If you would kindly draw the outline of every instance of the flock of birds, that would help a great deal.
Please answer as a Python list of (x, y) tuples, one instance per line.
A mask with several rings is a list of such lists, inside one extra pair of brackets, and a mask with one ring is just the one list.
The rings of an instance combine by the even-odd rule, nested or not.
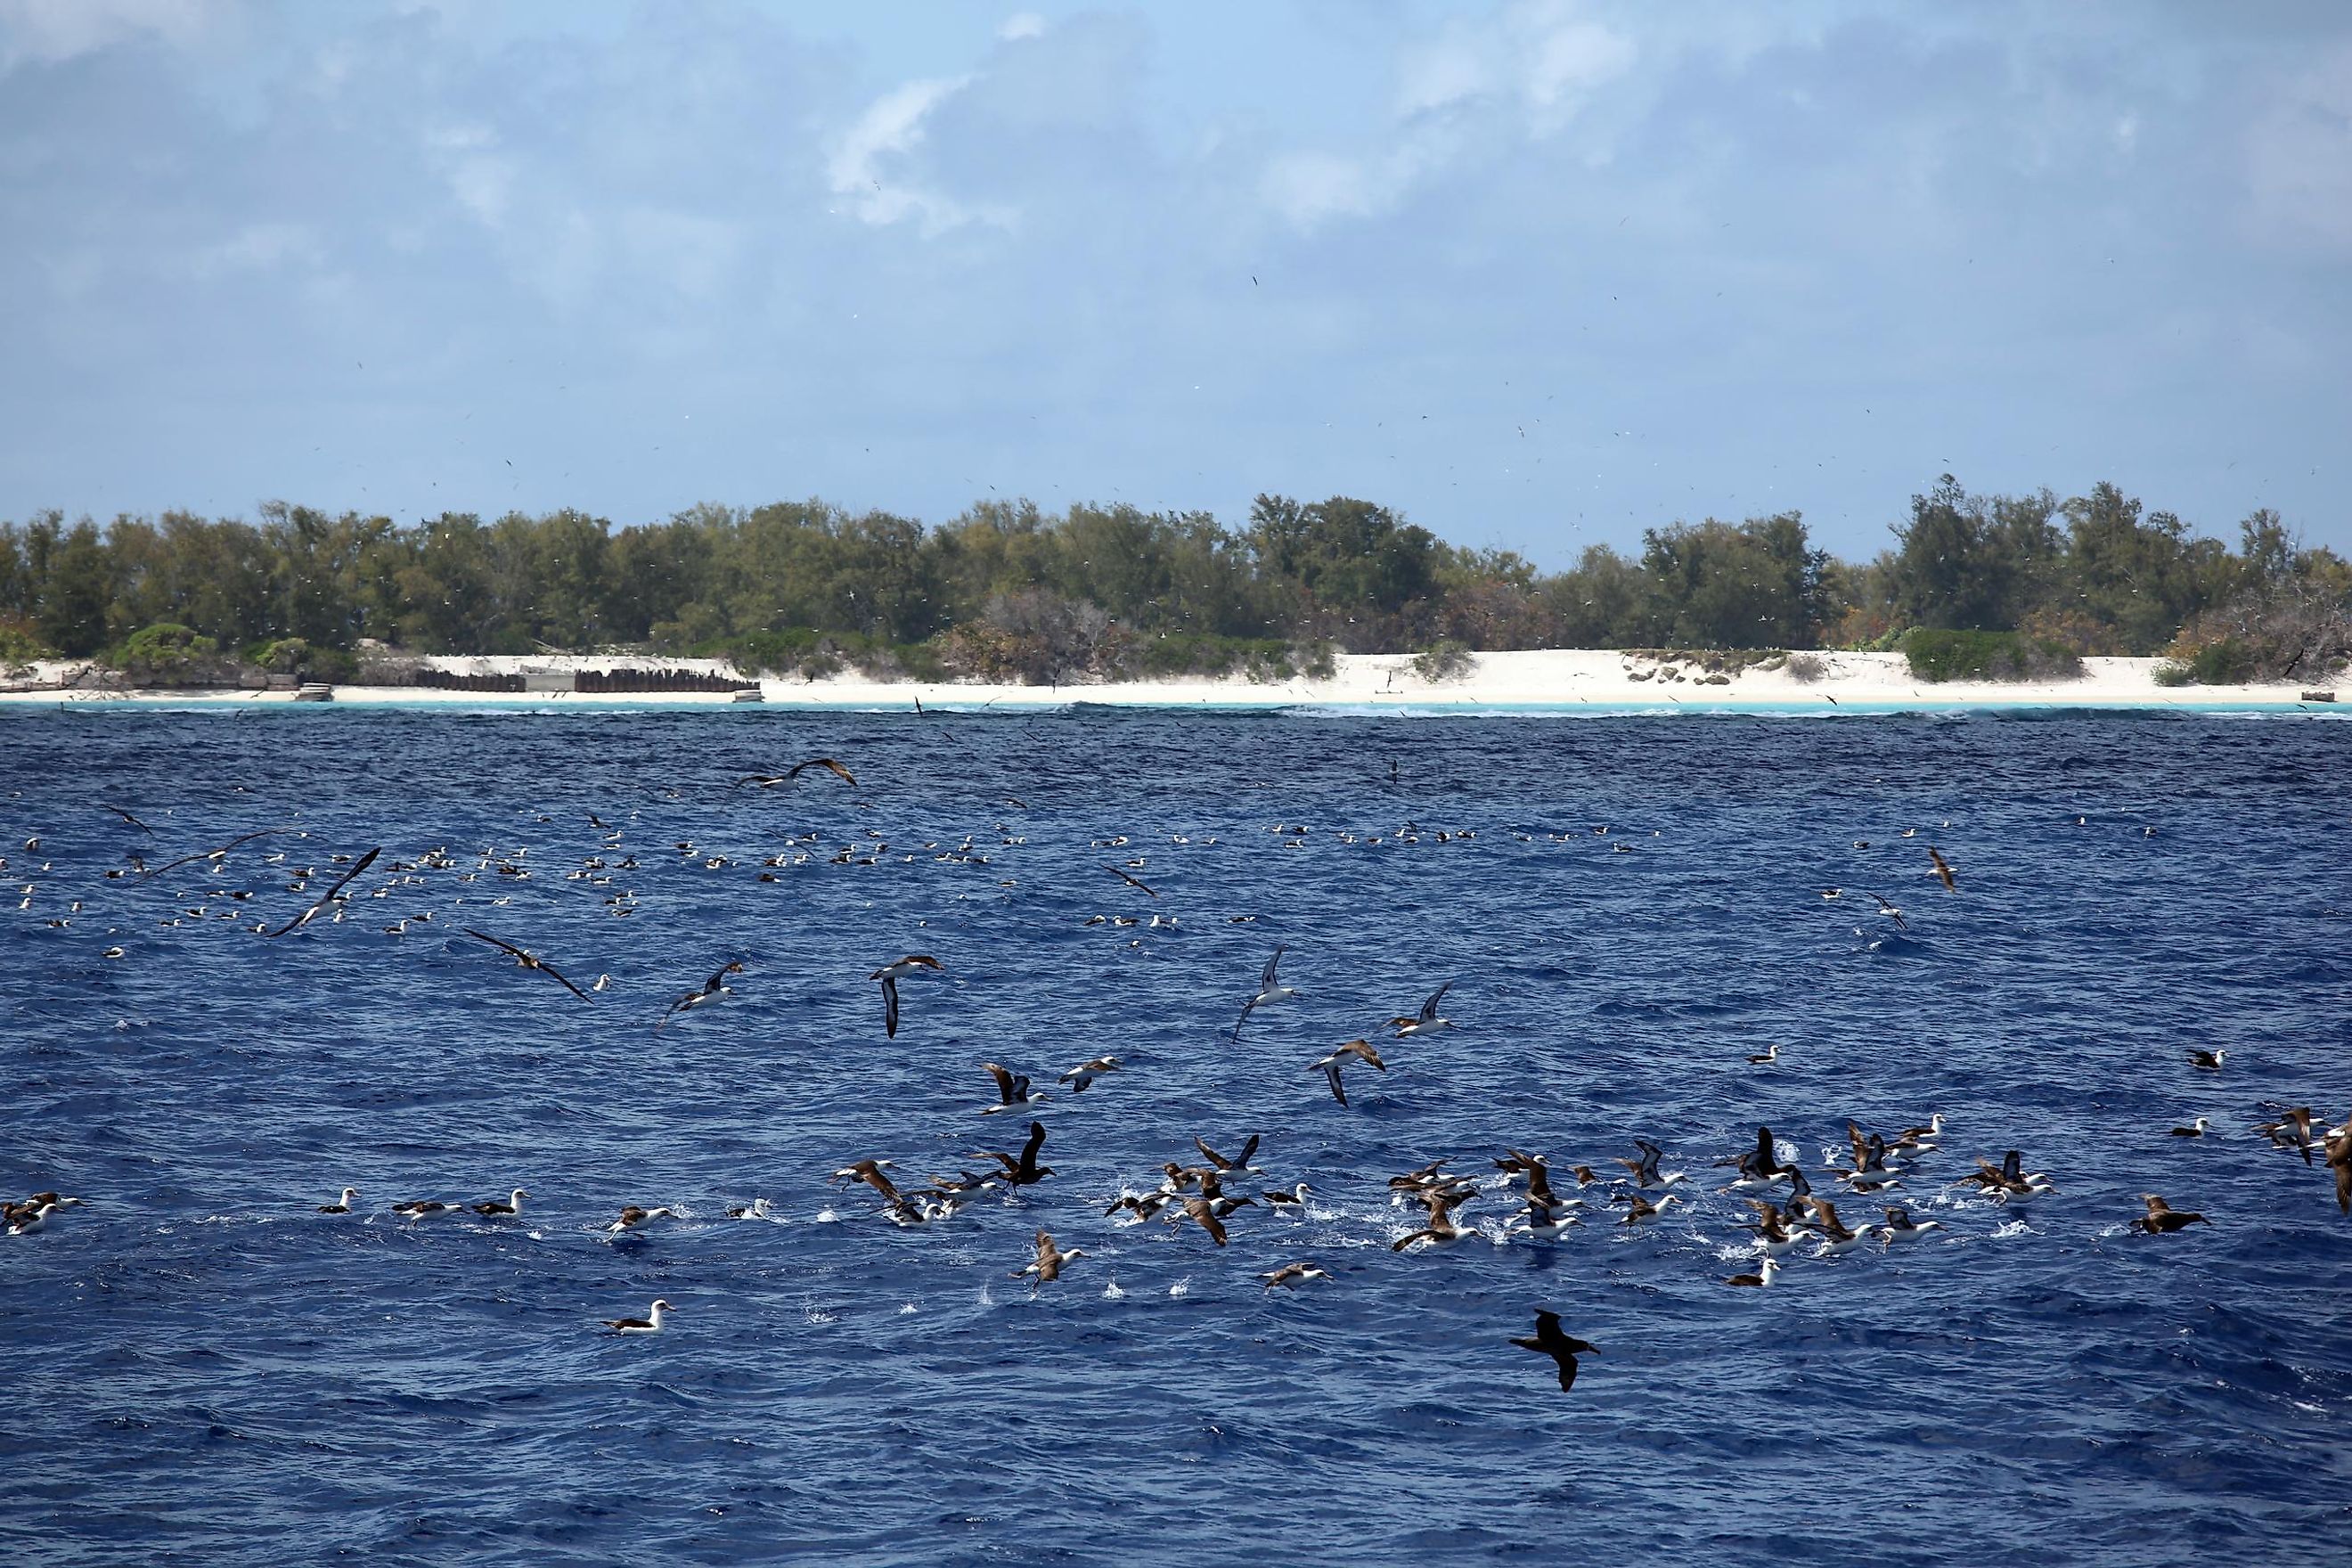
[[(1728, 1197), (1742, 1215), (1754, 1268), (1721, 1278), (1726, 1288), (1769, 1289), (1793, 1258), (1831, 1258), (1871, 1245), (1884, 1250), (1946, 1227), (1889, 1198), (1919, 1188), (1948, 1130), (1943, 1114), (1888, 1133), (1846, 1122), (1846, 1144), (1808, 1172), (1793, 1146), (1759, 1125), (1752, 1145), (1713, 1160), (1720, 1185), (1663, 1164), (1664, 1149), (1646, 1138), (1611, 1160), (1622, 1176), (1514, 1147), (1486, 1156), (1448, 1155), (1385, 1179), (1390, 1203), (1419, 1219), (1387, 1243), (1398, 1254), (1440, 1250), (1475, 1238), (1498, 1245), (1549, 1244), (1606, 1212), (1619, 1226), (1640, 1226), (1692, 1202)], [(1109, 1196), (1105, 1219), (1195, 1226), (1215, 1247), (1226, 1247), (1243, 1210), (1294, 1220), (1311, 1212), (1308, 1184), (1270, 1185), (1255, 1133), (1225, 1153), (1195, 1136), (1190, 1154), (1163, 1163), (1158, 1184)], [(913, 1181), (892, 1157), (867, 1155), (832, 1171), (831, 1181), (870, 1191), (879, 1217), (902, 1227), (937, 1224), (985, 1197), (1023, 1205), (1056, 1172), (1042, 1159), (1050, 1131), (1034, 1118), (1018, 1149), (975, 1151), (982, 1167)], [(162, 923), (234, 919), (265, 941), (282, 937), (322, 917), (340, 923), (361, 893), (352, 885), (379, 862), (382, 847), (287, 868), (288, 849), (261, 855), (299, 895), (326, 882), (294, 915), (274, 924), (247, 913), (257, 889), (221, 885)], [(2332, 1173), (2338, 1210), (2352, 1214), (2352, 1117), (2330, 1128), (2307, 1107), (2294, 1107), (2253, 1130), (2272, 1144)], [(1061, 1091), (1080, 1096), (1129, 1065), (1104, 1052), (1054, 1076), (1050, 1088), (999, 1061), (978, 1063), (995, 1091), (979, 1113), (1028, 1112)], [(365, 896), (383, 899), (439, 871), (496, 885), (534, 876), (526, 849), (483, 853), (470, 870), (444, 848), (392, 864)], [(1934, 1185), (2009, 1205), (2053, 1194), (2055, 1183), (2012, 1149)], [(225, 884), (230, 854), (294, 829), (264, 829), (151, 867), (135, 853), (106, 877), (147, 881), (195, 864)], [(394, 1204), (387, 1212), (411, 1224), (467, 1213), (488, 1222), (520, 1218), (531, 1194), (517, 1186), (506, 1197), (467, 1204), (426, 1197)], [(1344, 1071), (1389, 1071), (1381, 1045), (1359, 1037), (1305, 1062), (1342, 1109), (1349, 1105)], [(1509, 1342), (1553, 1361), (1563, 1391), (1594, 1346), (1567, 1331), (1552, 1310), (1537, 1309), (1535, 1332)], [(909, 953), (874, 968), (886, 1038), (902, 1026), (900, 983), (944, 973), (938, 958)], [(470, 925), (456, 929), (584, 1002), (611, 984), (606, 975), (583, 987), (528, 947)], [(1030, 1260), (1007, 1275), (1038, 1292), (1089, 1254), (1037, 1227)], [(87, 1200), (47, 1191), (0, 1206), (0, 1231), (20, 1238)], [(618, 830), (591, 814), (605, 842), (566, 877), (603, 886), (639, 865)], [(1387, 1049), (1455, 1027), (1440, 1010), (1454, 984), (1444, 982), (1416, 1010), (1387, 1019)], [(652, 1028), (730, 997), (746, 964), (734, 959), (667, 1004)], [(1230, 1031), (1235, 1045), (1257, 1011), (1297, 996), (1278, 973), (1288, 945), (1277, 943)], [(2130, 1229), (2158, 1236), (2211, 1222), (2150, 1192)], [(1257, 1274), (1266, 1291), (1334, 1282), (1340, 1275), (1312, 1258), (1292, 1258)], [(856, 787), (852, 771), (825, 756), (777, 773), (746, 775), (737, 787), (783, 788), (815, 769)], [(676, 1206), (627, 1205), (604, 1231), (616, 1240), (681, 1215)], [(658, 1334), (676, 1307), (660, 1298), (641, 1316), (602, 1321), (616, 1335)], [(844, 846), (834, 863), (876, 864), (890, 847), (877, 836)], [(1926, 869), (1948, 894), (1958, 892), (1958, 872), (1938, 847), (1927, 846)], [(961, 846), (923, 845), (939, 858), (986, 864), (986, 853), (968, 837)], [(764, 861), (771, 870), (812, 861), (816, 835)], [(1161, 895), (1132, 873), (1143, 862), (1101, 868), (1154, 901)], [(362, 1194), (347, 1186), (320, 1214), (362, 1215)], [(681, 858), (715, 870), (734, 863), (681, 841)], [(2227, 1050), (2189, 1048), (2192, 1068), (2221, 1072)], [(769, 1218), (765, 1198), (728, 1208), (730, 1218)], [(604, 900), (616, 918), (634, 912), (635, 896), (620, 888)], [(2209, 1117), (2168, 1130), (2181, 1139), (2213, 1135)], [(1490, 1214), (1500, 1202), (1507, 1213), (1491, 1226), (1465, 1220), (1473, 1204)], [(1853, 1224), (1837, 1205), (1873, 1205), (1883, 1217)], [(395, 937), (435, 917), (428, 910), (383, 927)], [(1879, 915), (1904, 927), (1904, 910), (1874, 892)], [(1780, 1059), (1777, 1044), (1746, 1060), (1767, 1070)], [(142, 833), (154, 830), (128, 809), (103, 807)], [(47, 923), (64, 928), (83, 911), (79, 900)], [(26, 881), (19, 910), (31, 910), (39, 885)], [(1274, 831), (1302, 842), (1307, 829), (1282, 823)]]

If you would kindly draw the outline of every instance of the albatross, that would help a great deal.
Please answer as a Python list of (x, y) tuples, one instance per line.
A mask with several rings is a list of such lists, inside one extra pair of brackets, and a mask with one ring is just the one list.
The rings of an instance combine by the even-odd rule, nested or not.
[(1035, 1260), (1022, 1269), (1012, 1272), (1011, 1278), (1034, 1277), (1032, 1289), (1033, 1296), (1036, 1288), (1054, 1281), (1066, 1263), (1088, 1255), (1082, 1248), (1058, 1249), (1048, 1231), (1041, 1229), (1035, 1233)]
[(1256, 994), (1246, 1000), (1233, 1032), (1232, 1040), (1237, 1044), (1242, 1028), (1254, 1010), (1262, 1005), (1269, 1005), (1297, 994), (1295, 990), (1281, 985), (1277, 978), (1278, 965), (1287, 945), (1278, 943), (1262, 973), (1260, 986)]
[(617, 1333), (626, 1335), (656, 1333), (663, 1329), (666, 1315), (677, 1310), (667, 1300), (657, 1299), (651, 1302), (647, 1316), (644, 1318), (626, 1318), (604, 1321), (604, 1326)]
[(795, 782), (800, 774), (813, 768), (822, 768), (833, 773), (852, 786), (856, 788), (857, 781), (849, 770), (837, 761), (829, 757), (821, 757), (800, 763), (780, 774), (752, 774), (740, 777), (734, 787), (740, 788), (748, 784), (769, 790)]
[[(708, 978), (699, 988), (677, 997), (656, 1023), (656, 1032), (659, 1033), (672, 1016), (732, 994), (732, 988), (726, 984), (728, 976), (744, 972), (743, 961), (731, 961)], [(606, 981), (600, 978), (596, 988), (602, 989)]]
[(2201, 1213), (2173, 1210), (2162, 1196), (2153, 1194), (2146, 1194), (2141, 1196), (2147, 1211), (2145, 1215), (2131, 1221), (2131, 1228), (2145, 1234), (2168, 1234), (2179, 1231), (2192, 1224), (2211, 1224)]
[(1325, 1074), (1333, 1096), (1344, 1109), (1349, 1104), (1341, 1079), (1341, 1065), (1346, 1058), (1352, 1057), (1385, 1074), (1386, 1068), (1377, 1050), (1367, 1040), (1360, 1038), (1341, 1045), (1329, 1054), (1311, 1063), (1307, 1070), (1319, 1070)]
[(1597, 1347), (1564, 1332), (1558, 1313), (1538, 1309), (1535, 1313), (1537, 1332), (1531, 1337), (1511, 1339), (1511, 1343), (1517, 1347), (1550, 1357), (1557, 1364), (1560, 1389), (1565, 1392), (1572, 1389), (1579, 1369), (1578, 1355), (1585, 1353), (1597, 1353)]
[(943, 966), (933, 957), (919, 954), (909, 954), (877, 969), (868, 978), (880, 984), (886, 1005), (886, 1036), (894, 1038), (899, 1023), (900, 1006), (897, 982), (900, 978), (925, 971), (943, 972)]
[(472, 928), (462, 928), (466, 934), (506, 952), (516, 959), (518, 967), (545, 973), (583, 1001), (589, 1000), (588, 994), (550, 964), (525, 950), (503, 940)]
[(1452, 1027), (1452, 1021), (1438, 1016), (1437, 1009), (1444, 995), (1450, 990), (1453, 981), (1449, 980), (1443, 984), (1423, 1003), (1416, 1016), (1392, 1017), (1389, 1022), (1400, 1038), (1425, 1032), (1433, 1032)]

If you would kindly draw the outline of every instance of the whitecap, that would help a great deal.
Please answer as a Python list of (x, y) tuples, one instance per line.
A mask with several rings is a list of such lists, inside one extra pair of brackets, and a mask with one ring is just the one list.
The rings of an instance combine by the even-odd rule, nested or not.
[(804, 1320), (814, 1325), (829, 1325), (838, 1321), (838, 1315), (813, 1306), (804, 1306), (803, 1312)]
[(1108, 1300), (1120, 1300), (1125, 1298), (1127, 1293), (1114, 1279), (1108, 1281), (1103, 1291), (1103, 1296)]
[(914, 1303), (909, 1302), (901, 1304), (898, 1316), (911, 1315), (916, 1313), (918, 1310)]
[(1176, 1282), (1170, 1287), (1168, 1294), (1172, 1298), (1181, 1298), (1189, 1295), (1190, 1280), (1188, 1277)]
[(2022, 1218), (2009, 1221), (1998, 1226), (1989, 1234), (1992, 1238), (2000, 1239), (2030, 1233), (2030, 1227)]

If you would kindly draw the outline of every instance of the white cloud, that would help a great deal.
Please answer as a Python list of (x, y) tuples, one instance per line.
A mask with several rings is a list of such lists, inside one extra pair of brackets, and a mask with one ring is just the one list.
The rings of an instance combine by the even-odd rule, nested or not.
[(998, 208), (968, 205), (898, 175), (885, 164), (891, 160), (904, 163), (927, 138), (926, 120), (940, 104), (972, 82), (971, 76), (908, 81), (876, 100), (829, 147), (825, 171), (831, 190), (852, 200), (855, 213), (866, 223), (883, 226), (912, 219), (927, 237), (972, 221), (1008, 223), (1011, 215)]
[(1041, 37), (1047, 30), (1045, 19), (1036, 13), (1024, 11), (1009, 16), (998, 27), (998, 37), (1007, 42)]
[(2352, 252), (2352, 47), (2341, 47), (2282, 82), (2249, 131), (2246, 146), (2249, 201), (2256, 227), (2276, 240), (2317, 244), (2331, 252)]
[(189, 259), (190, 270), (198, 277), (212, 277), (229, 272), (268, 270), (291, 262), (315, 266), (323, 255), (316, 231), (308, 225), (286, 222), (262, 222), (246, 225), (226, 239), (194, 251)]
[(0, 0), (0, 69), (26, 59), (51, 62), (70, 58), (135, 37), (151, 36), (182, 46), (194, 42), (226, 9), (220, 0)]

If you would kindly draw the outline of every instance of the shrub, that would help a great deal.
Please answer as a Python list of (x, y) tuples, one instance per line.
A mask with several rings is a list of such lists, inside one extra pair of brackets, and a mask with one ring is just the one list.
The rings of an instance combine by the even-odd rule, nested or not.
[(992, 680), (1014, 680), (1034, 685), (1082, 678), (1107, 679), (1124, 673), (1135, 661), (1135, 637), (1097, 605), (1035, 588), (993, 597), (980, 620), (958, 625), (937, 639), (942, 664), (956, 674)]
[(1455, 680), (1465, 677), (1475, 665), (1468, 647), (1458, 642), (1448, 639), (1438, 642), (1413, 657), (1411, 667), (1422, 680), (1433, 684)]
[(2015, 632), (1950, 630), (1915, 627), (1906, 634), (1901, 644), (1913, 676), (1930, 682), (1951, 680), (2041, 680), (2079, 678), (2083, 673), (2082, 658), (2061, 644), (2035, 640)]
[(1811, 684), (1824, 678), (1828, 672), (1828, 663), (1818, 655), (1811, 653), (1800, 653), (1790, 656), (1785, 666), (1786, 672), (1791, 679), (1802, 684)]
[(1328, 681), (1337, 678), (1336, 645), (1328, 638), (1295, 645), (1290, 651), (1291, 663), (1302, 676), (1311, 680)]
[(162, 623), (141, 629), (106, 655), (101, 662), (119, 670), (134, 685), (167, 687), (226, 683), (232, 673), (233, 661), (222, 658), (217, 641), (176, 623)]
[(30, 618), (16, 614), (0, 614), (0, 663), (23, 664), (40, 658), (50, 657), (50, 650), (42, 643)]
[(2165, 651), (2169, 660), (2185, 668), (2188, 680), (2204, 684), (2226, 684), (2296, 679), (2328, 674), (2352, 654), (2352, 608), (2308, 583), (2285, 583), (2242, 595), (2218, 609), (2200, 615), (2184, 626)]
[(2192, 679), (2192, 672), (2188, 665), (2178, 660), (2168, 658), (2158, 662), (2151, 671), (2152, 679), (2158, 687), (2174, 688), (2189, 685)]

